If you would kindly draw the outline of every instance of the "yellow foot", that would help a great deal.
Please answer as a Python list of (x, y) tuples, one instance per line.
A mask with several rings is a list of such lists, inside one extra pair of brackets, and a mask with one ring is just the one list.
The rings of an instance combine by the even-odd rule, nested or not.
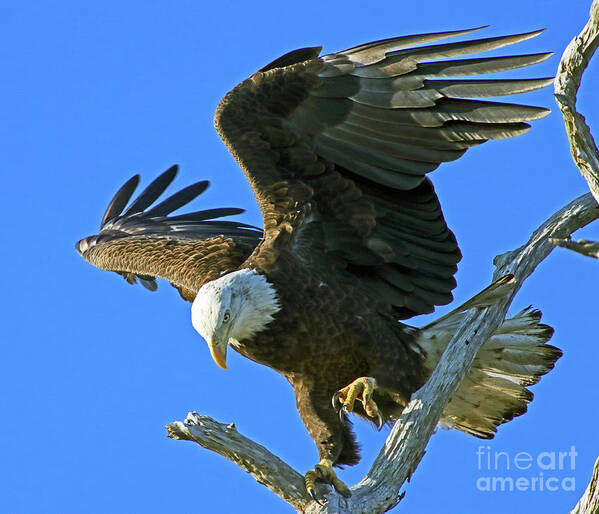
[(384, 423), (384, 421), (376, 403), (372, 398), (372, 395), (377, 386), (375, 378), (369, 377), (360, 377), (347, 386), (333, 394), (332, 402), (333, 406), (339, 413), (340, 417), (344, 417), (344, 412), (352, 412), (354, 409), (354, 404), (357, 398), (360, 400), (367, 415), (371, 418), (375, 419), (379, 430), (380, 431)]
[(342, 481), (338, 479), (332, 468), (332, 461), (328, 459), (322, 459), (319, 464), (317, 464), (313, 470), (308, 471), (305, 475), (305, 485), (308, 492), (313, 499), (318, 503), (322, 505), (319, 498), (317, 497), (314, 486), (316, 482), (321, 482), (333, 485), (333, 486), (337, 492), (345, 497), (351, 496), (351, 492), (347, 486)]

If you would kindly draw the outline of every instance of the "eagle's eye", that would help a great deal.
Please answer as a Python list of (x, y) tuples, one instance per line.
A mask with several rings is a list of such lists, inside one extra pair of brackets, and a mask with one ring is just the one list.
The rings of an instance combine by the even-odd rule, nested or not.
[(223, 320), (223, 324), (228, 323), (230, 319), (230, 312), (228, 311), (224, 313)]

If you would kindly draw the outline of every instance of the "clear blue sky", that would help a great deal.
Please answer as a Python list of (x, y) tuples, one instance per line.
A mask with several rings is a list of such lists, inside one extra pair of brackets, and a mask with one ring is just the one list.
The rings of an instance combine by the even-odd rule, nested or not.
[[(448, 30), (491, 24), (484, 36), (548, 28), (545, 34), (516, 48), (519, 53), (554, 51), (559, 55), (523, 75), (552, 76), (564, 47), (586, 22), (590, 0), (544, 0), (381, 2), (191, 2), (24, 2), (0, 8), (0, 51), (4, 79), (0, 80), (3, 221), (1, 262), (4, 273), (0, 317), (2, 326), (0, 456), (0, 513), (34, 513), (291, 512), (289, 507), (231, 463), (191, 443), (168, 440), (164, 426), (194, 409), (225, 423), (235, 422), (239, 430), (273, 451), (303, 473), (317, 462), (316, 450), (299, 419), (290, 386), (275, 373), (232, 354), (227, 372), (217, 367), (190, 322), (190, 307), (164, 282), (156, 294), (127, 284), (118, 276), (92, 268), (75, 253), (74, 242), (95, 232), (111, 194), (132, 174), (141, 173), (144, 184), (175, 162), (181, 166), (177, 186), (208, 178), (213, 184), (195, 207), (238, 206), (248, 210), (240, 219), (258, 225), (262, 221), (247, 183), (212, 128), (212, 116), (219, 99), (234, 85), (282, 53), (298, 47), (322, 44), (326, 52), (401, 34)], [(543, 263), (514, 301), (512, 313), (530, 304), (544, 311), (544, 320), (557, 330), (552, 342), (565, 351), (555, 370), (534, 387), (535, 399), (526, 415), (502, 427), (495, 439), (487, 443), (457, 432), (438, 431), (421, 464), (408, 487), (403, 512), (504, 513), (568, 511), (585, 489), (598, 448), (597, 330), (599, 263), (559, 248)], [(446, 216), (463, 249), (455, 301), (463, 301), (489, 282), (493, 256), (522, 244), (533, 229), (558, 208), (588, 190), (571, 161), (559, 112), (554, 112), (521, 138), (484, 145), (432, 174)], [(497, 470), (478, 470), (477, 448), (492, 452), (541, 454), (576, 449), (575, 469), (542, 471), (536, 462), (529, 470), (505, 469), (504, 458)], [(477, 490), (477, 478), (535, 476), (543, 472), (545, 477), (575, 477), (575, 491), (485, 492)], [(363, 464), (339, 474), (350, 485), (360, 480), (387, 436), (358, 421), (355, 426), (363, 449)], [(599, 134), (599, 111), (593, 86), (599, 77), (597, 61), (584, 79), (579, 105)], [(548, 89), (526, 97), (533, 104), (554, 107), (552, 92)], [(599, 224), (581, 234), (599, 240)]]

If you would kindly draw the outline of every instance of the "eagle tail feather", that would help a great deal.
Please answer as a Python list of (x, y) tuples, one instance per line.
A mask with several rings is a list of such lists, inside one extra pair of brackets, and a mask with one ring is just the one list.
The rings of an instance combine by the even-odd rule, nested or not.
[[(445, 409), (440, 422), (440, 427), (457, 429), (480, 438), (488, 439), (493, 438), (498, 426), (526, 412), (528, 403), (532, 402), (533, 394), (527, 387), (537, 383), (541, 377), (550, 371), (562, 354), (561, 350), (547, 343), (554, 333), (550, 326), (540, 323), (541, 311), (528, 307), (503, 323), (482, 347), (474, 361), (471, 369)], [(419, 342), (427, 354), (427, 364), (433, 369), (464, 315), (463, 311), (454, 312), (440, 323), (433, 323), (422, 330)]]

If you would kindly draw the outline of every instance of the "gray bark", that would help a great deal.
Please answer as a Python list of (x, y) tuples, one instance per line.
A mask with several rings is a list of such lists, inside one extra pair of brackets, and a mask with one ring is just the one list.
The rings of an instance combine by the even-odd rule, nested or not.
[(264, 485), (298, 510), (302, 510), (311, 499), (305, 489), (303, 476), (265, 448), (239, 433), (234, 424), (225, 424), (219, 423), (207, 416), (200, 415), (196, 412), (190, 412), (184, 422), (178, 421), (167, 425), (168, 436), (175, 439), (190, 440), (229, 459), (253, 476), (259, 484)]
[(595, 463), (591, 479), (585, 492), (570, 514), (597, 514), (599, 511), (599, 457)]
[[(576, 111), (576, 98), (583, 74), (599, 44), (599, 0), (594, 0), (591, 6), (589, 20), (579, 35), (572, 40), (563, 54), (555, 81), (555, 96), (562, 112), (573, 158), (581, 173), (587, 182), (595, 199), (599, 202), (599, 154), (589, 127), (586, 125), (584, 117)], [(599, 510), (599, 457), (596, 461), (591, 479), (585, 492), (570, 514), (597, 514)], [(554, 244), (573, 250), (584, 255), (599, 259), (599, 243), (585, 240), (573, 241), (568, 238), (553, 240)]]
[[(590, 130), (586, 123), (583, 115), (576, 110), (576, 101), (583, 74), (599, 44), (599, 0), (594, 0), (591, 6), (589, 20), (579, 35), (574, 38), (567, 47), (562, 56), (554, 83), (555, 98), (562, 113), (573, 159), (588, 184), (595, 199), (599, 202), (599, 154)], [(591, 257), (599, 258), (599, 243), (583, 240), (574, 242), (569, 239), (555, 239), (554, 244), (561, 246)]]
[(573, 241), (570, 239), (552, 239), (551, 242), (555, 245), (567, 248), (583, 255), (594, 258), (599, 259), (599, 242), (584, 240)]

